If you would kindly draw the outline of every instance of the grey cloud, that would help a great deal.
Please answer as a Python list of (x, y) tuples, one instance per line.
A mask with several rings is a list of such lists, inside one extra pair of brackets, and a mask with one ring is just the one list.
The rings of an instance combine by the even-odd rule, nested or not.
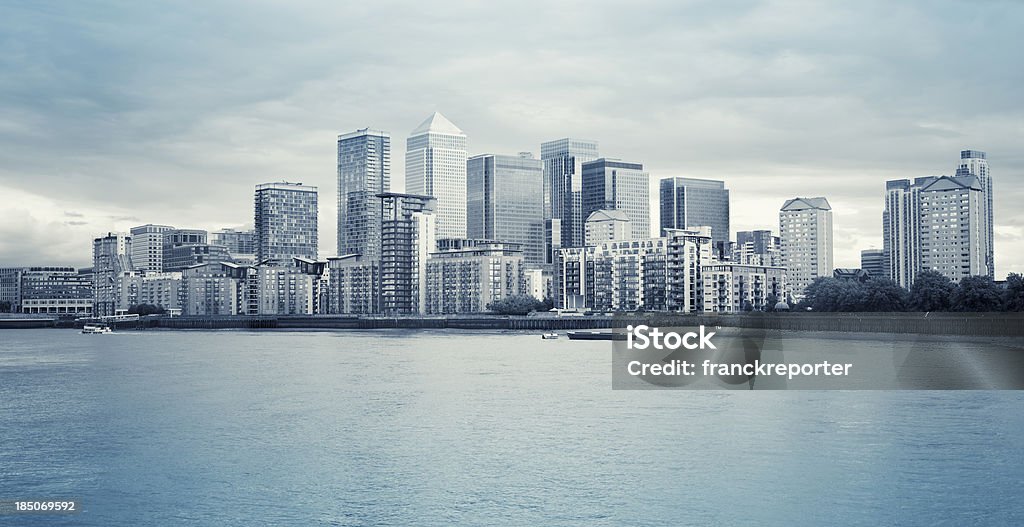
[[(392, 131), (394, 184), (403, 184), (404, 135), (429, 113), (439, 109), (468, 133), (471, 152), (537, 150), (541, 141), (573, 134), (599, 140), (603, 154), (643, 161), (653, 176), (684, 175), (725, 178), (733, 191), (734, 208), (755, 211), (758, 224), (773, 227), (781, 200), (800, 194), (833, 194), (858, 208), (841, 227), (857, 240), (880, 240), (881, 194), (885, 180), (953, 171), (960, 148), (988, 149), (997, 187), (997, 223), (1024, 226), (1015, 206), (1022, 198), (1024, 115), (1019, 95), (1024, 69), (1018, 68), (1024, 5), (1012, 2), (700, 2), (645, 2), (617, 5), (564, 2), (410, 4), (399, 2), (278, 6), (245, 2), (163, 3), (96, 2), (0, 5), (0, 27), (5, 45), (0, 66), (0, 184), (46, 195), (73, 194), (83, 208), (130, 210), (143, 221), (212, 226), (250, 223), (252, 185), (286, 178), (320, 186), (322, 245), (329, 246), (333, 230), (334, 134), (366, 126)], [(996, 249), (1000, 271), (1024, 267), (1024, 244), (1006, 237)]]

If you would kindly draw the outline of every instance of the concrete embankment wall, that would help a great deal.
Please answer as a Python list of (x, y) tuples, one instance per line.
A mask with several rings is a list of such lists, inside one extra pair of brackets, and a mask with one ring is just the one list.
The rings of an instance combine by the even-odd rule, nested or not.
[[(256, 316), (234, 317), (145, 317), (136, 321), (124, 321), (113, 324), (116, 329), (143, 329), (152, 328), (185, 329), (435, 329), (523, 330), (540, 331), (604, 329), (640, 324), (665, 327), (701, 325), (791, 331), (864, 332), (988, 336), (1024, 336), (1024, 313), (756, 313), (731, 315), (675, 315), (661, 314), (571, 317), (528, 317), (480, 316), (362, 318), (350, 316)], [(64, 327), (74, 327), (73, 323), (65, 321), (57, 325)]]

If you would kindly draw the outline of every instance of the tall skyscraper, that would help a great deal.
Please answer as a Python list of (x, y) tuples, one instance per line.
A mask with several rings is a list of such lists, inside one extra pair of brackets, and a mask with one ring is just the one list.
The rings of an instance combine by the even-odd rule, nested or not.
[(833, 245), (832, 210), (826, 198), (821, 197), (795, 198), (786, 201), (780, 210), (780, 236), (782, 257), (793, 297), (798, 301), (803, 298), (805, 289), (815, 278), (832, 276), (833, 266)]
[(713, 243), (722, 246), (730, 241), (730, 194), (723, 181), (676, 177), (671, 177), (660, 180), (660, 229), (682, 229), (703, 226), (711, 226)]
[(426, 289), (423, 280), (425, 276), (427, 259), (437, 246), (435, 235), (437, 228), (434, 212), (436, 201), (432, 196), (392, 193), (382, 193), (377, 196), (381, 200), (382, 222), (382, 239), (380, 277), (381, 308), (385, 314), (423, 314), (426, 306)]
[(337, 143), (338, 211), (337, 251), (338, 255), (361, 254), (368, 258), (378, 258), (380, 249), (380, 201), (375, 195), (390, 191), (390, 134), (378, 130), (362, 129), (351, 133), (339, 135)]
[(888, 277), (904, 288), (910, 288), (921, 268), (920, 243), (920, 189), (928, 182), (935, 179), (934, 177), (916, 178), (912, 185), (909, 179), (886, 181), (885, 207), (883, 213), (883, 248)]
[(594, 141), (567, 138), (541, 143), (541, 158), (544, 163), (544, 185), (543, 190), (545, 229), (545, 262), (553, 265), (557, 249), (564, 247), (582, 247), (585, 242), (585, 221), (587, 217), (583, 212), (582, 197), (583, 188), (582, 179), (582, 164), (598, 159), (598, 143)]
[(522, 249), (524, 262), (530, 267), (538, 267), (544, 264), (543, 162), (533, 158), (528, 152), (517, 156), (482, 154), (469, 158), (467, 162), (467, 238), (482, 239), (519, 244)]
[(887, 278), (887, 269), (884, 250), (878, 249), (861, 250), (861, 269), (867, 272), (871, 278)]
[(440, 113), (435, 112), (411, 132), (407, 141), (406, 164), (406, 186), (409, 193), (434, 197), (437, 203), (436, 214), (437, 238), (466, 238), (466, 183), (467, 137), (462, 131)]
[(270, 261), (288, 265), (295, 256), (316, 260), (318, 251), (318, 211), (317, 188), (299, 183), (280, 182), (257, 185), (255, 192), (255, 213), (254, 217), (257, 242), (257, 262)]
[(146, 224), (141, 226), (134, 227), (130, 229), (132, 244), (131, 260), (134, 267), (137, 271), (159, 273), (163, 271), (164, 234), (174, 229), (174, 227), (163, 225)]
[(985, 208), (983, 215), (985, 226), (983, 234), (985, 238), (985, 244), (987, 248), (986, 263), (990, 277), (994, 278), (995, 274), (994, 257), (994, 225), (993, 184), (988, 165), (986, 152), (974, 150), (962, 150), (960, 154), (960, 162), (956, 173), (957, 177), (973, 176), (977, 178), (983, 197), (982, 201)]
[(597, 210), (618, 210), (626, 214), (630, 221), (631, 237), (637, 239), (650, 238), (650, 213), (649, 174), (643, 170), (643, 165), (614, 159), (601, 158), (582, 164), (582, 212), (584, 220)]

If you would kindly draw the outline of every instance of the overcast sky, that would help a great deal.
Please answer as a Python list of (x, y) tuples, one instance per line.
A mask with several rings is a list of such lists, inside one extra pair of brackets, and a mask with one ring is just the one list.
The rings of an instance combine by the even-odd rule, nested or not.
[(827, 196), (834, 209), (836, 267), (859, 267), (859, 250), (880, 246), (884, 180), (954, 173), (961, 148), (987, 150), (994, 182), (997, 277), (1024, 270), (1024, 101), (1024, 3), (1012, 1), (700, 2), (556, 3), (434, 2), (71, 2), (0, 2), (0, 265), (91, 265), (91, 238), (147, 222), (212, 229), (251, 225), (253, 185), (282, 179), (320, 186), (320, 255), (335, 251), (336, 135), (366, 126), (392, 132), (392, 190), (404, 190), (405, 137), (433, 111), (440, 111), (468, 134), (470, 154), (538, 151), (540, 142), (570, 135), (599, 141), (601, 155), (643, 162), (654, 180), (669, 175), (722, 179), (732, 191), (732, 229), (778, 228), (778, 208), (792, 196)]

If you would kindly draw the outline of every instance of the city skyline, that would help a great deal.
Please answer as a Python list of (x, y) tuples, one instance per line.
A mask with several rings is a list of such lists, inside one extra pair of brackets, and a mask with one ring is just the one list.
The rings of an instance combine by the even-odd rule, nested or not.
[[(712, 8), (651, 6), (665, 17), (649, 17), (639, 44), (612, 36), (573, 45), (574, 28), (552, 36), (545, 16), (530, 15), (531, 7), (505, 7), (509, 20), (555, 40), (533, 47), (484, 27), (469, 28), (494, 37), (476, 49), (444, 50), (453, 43), (443, 36), (439, 46), (410, 47), (418, 33), (408, 15), (400, 17), (381, 50), (362, 63), (344, 53), (337, 59), (353, 68), (323, 68), (343, 45), (312, 17), (299, 20), (300, 32), (282, 31), (274, 41), (252, 42), (256, 54), (232, 46), (216, 49), (208, 61), (177, 62), (154, 47), (114, 44), (86, 30), (90, 9), (62, 17), (40, 9), (3, 7), (5, 30), (18, 35), (20, 53), (3, 58), (13, 81), (0, 87), (6, 121), (0, 129), (0, 189), (10, 218), (0, 229), (0, 265), (88, 265), (93, 237), (147, 223), (215, 229), (248, 226), (252, 185), (285, 179), (321, 187), (320, 257), (333, 255), (336, 136), (366, 127), (389, 131), (396, 140), (392, 169), (394, 190), (407, 189), (401, 141), (425, 114), (440, 110), (471, 137), (469, 153), (539, 151), (540, 142), (580, 136), (599, 141), (601, 156), (641, 160), (653, 183), (672, 176), (722, 180), (732, 191), (732, 230), (771, 229), (780, 203), (797, 195), (824, 195), (833, 204), (836, 235), (835, 267), (858, 267), (860, 250), (882, 246), (881, 209), (886, 180), (955, 174), (960, 150), (985, 150), (994, 171), (996, 279), (1024, 270), (1024, 214), (1013, 206), (1024, 197), (1019, 106), (1014, 92), (1021, 76), (1002, 50), (1016, 48), (1011, 27), (1022, 9), (1014, 5), (948, 6), (866, 4), (855, 6), (806, 6), (789, 14), (762, 4), (724, 13)], [(223, 99), (244, 73), (258, 56), (276, 65), (297, 59), (279, 74), (261, 72), (236, 100)], [(542, 83), (474, 75), (490, 58), (523, 69)], [(615, 9), (581, 15), (598, 25), (638, 20)], [(321, 39), (316, 53), (267, 52), (278, 40), (301, 48)], [(247, 13), (242, 27), (271, 25), (271, 14), (257, 7)], [(948, 72), (948, 63), (966, 62), (984, 74), (963, 79)], [(958, 32), (967, 43), (941, 38), (971, 23), (987, 27), (985, 36)], [(89, 69), (77, 67), (58, 51), (71, 43)], [(47, 44), (30, 30), (44, 26), (64, 37)], [(636, 51), (645, 42), (676, 43), (672, 49), (656, 48), (650, 56)], [(177, 21), (156, 16), (141, 28), (174, 28)], [(343, 23), (356, 25), (383, 15), (357, 11)], [(619, 65), (625, 74), (611, 80), (601, 74), (601, 64)], [(187, 57), (196, 52), (179, 36), (168, 43)], [(690, 78), (679, 84), (667, 70), (686, 69)], [(217, 67), (239, 57), (240, 67), (218, 74)], [(736, 27), (716, 32), (714, 22), (729, 18)], [(747, 32), (765, 45), (755, 50), (748, 46)], [(153, 59), (171, 60), (168, 69), (152, 68)], [(109, 50), (125, 67), (100, 59)], [(393, 87), (378, 81), (401, 71)], [(129, 7), (117, 16), (130, 20), (138, 14)], [(364, 86), (381, 87), (380, 95), (365, 95)], [(181, 32), (204, 41), (214, 34)], [(205, 17), (228, 15), (216, 6)]]

